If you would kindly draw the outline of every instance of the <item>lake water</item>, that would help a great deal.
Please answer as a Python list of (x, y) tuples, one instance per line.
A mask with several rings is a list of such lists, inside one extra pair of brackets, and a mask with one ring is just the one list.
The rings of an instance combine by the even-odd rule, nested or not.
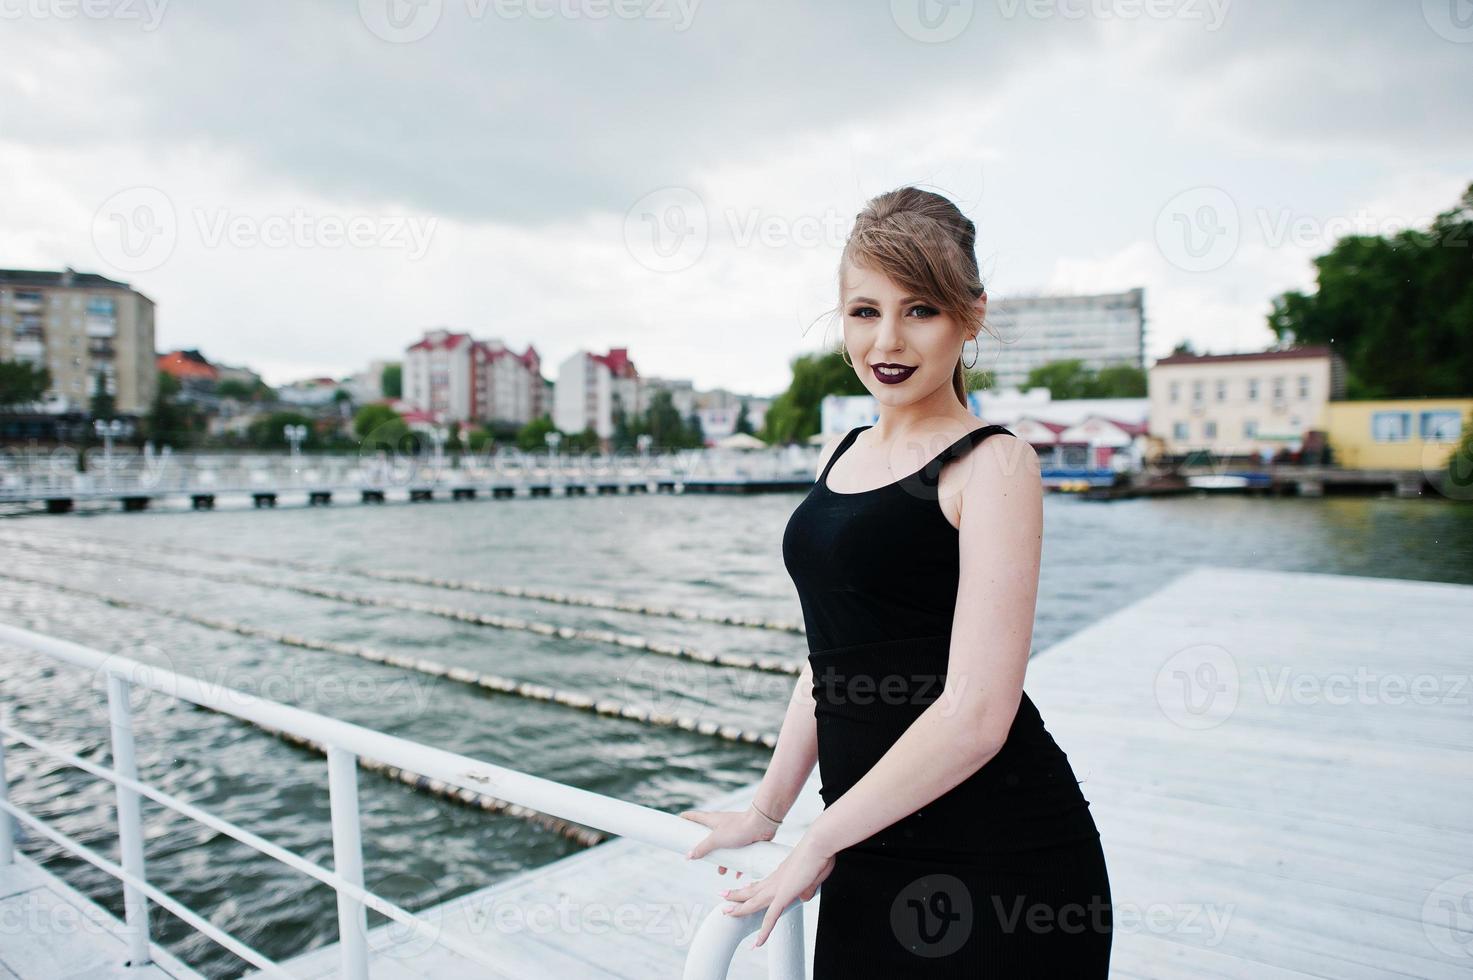
[[(692, 664), (610, 645), (465, 624), (421, 613), (357, 605), (291, 592), (282, 585), (326, 586), (362, 595), (412, 599), (566, 625), (610, 629), (714, 651), (800, 658), (806, 649), (799, 635), (375, 581), (342, 572), (303, 572), (271, 562), (303, 559), (348, 568), (391, 569), (799, 622), (801, 612), (781, 560), (781, 534), (798, 494), (745, 496), (657, 495), (265, 510), (35, 516), (0, 521), (0, 620), (165, 666), (424, 743), (674, 813), (761, 778), (769, 750), (495, 694), (340, 655), (290, 647), (102, 602), (106, 596), (401, 653), (763, 731), (777, 731), (794, 678)], [(1473, 583), (1473, 506), (1431, 499), (1186, 497), (1101, 503), (1049, 496), (1034, 653), (1200, 564)], [(326, 866), (332, 863), (324, 760), (234, 720), (153, 695), (138, 710), (138, 759), (146, 780)], [(362, 771), (359, 776), (367, 884), (411, 910), (445, 900), (579, 850), (579, 845), (519, 818), (488, 815)], [(227, 838), (145, 800), (149, 880), (268, 955), (281, 958), (336, 940), (333, 892)], [(97, 689), (82, 672), (7, 647), (0, 651), (0, 697), (14, 724), (106, 765), (106, 713)], [(112, 786), (12, 746), (12, 799), (116, 860)], [(24, 831), (20, 847), (121, 917), (121, 891), (111, 878)], [(153, 934), (184, 960), (212, 977), (239, 974), (243, 963), (156, 908)], [(267, 559), (266, 563), (199, 557), (205, 551)], [(60, 581), (83, 596), (21, 579)]]

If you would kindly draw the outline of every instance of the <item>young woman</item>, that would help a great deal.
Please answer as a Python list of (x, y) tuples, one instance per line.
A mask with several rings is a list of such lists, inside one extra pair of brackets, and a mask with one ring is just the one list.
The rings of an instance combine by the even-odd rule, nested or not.
[(817, 761), (825, 809), (769, 877), (724, 892), (737, 916), (766, 910), (755, 944), (762, 945), (784, 907), (821, 892), (814, 961), (814, 977), (1105, 978), (1112, 936), (1109, 882), (1099, 834), (1070, 765), (1022, 687), (1032, 636), (1042, 539), (1042, 489), (1037, 456), (1000, 425), (979, 425), (966, 400), (962, 346), (981, 331), (987, 305), (975, 254), (975, 227), (947, 198), (908, 186), (874, 198), (858, 216), (842, 256), (839, 282), (846, 358), (879, 404), (877, 422), (851, 430), (825, 448), (815, 485), (791, 516), (783, 540), (784, 559), (802, 604), (810, 655), (788, 707), (771, 763), (747, 812), (683, 812), (711, 829), (690, 856), (771, 838)]

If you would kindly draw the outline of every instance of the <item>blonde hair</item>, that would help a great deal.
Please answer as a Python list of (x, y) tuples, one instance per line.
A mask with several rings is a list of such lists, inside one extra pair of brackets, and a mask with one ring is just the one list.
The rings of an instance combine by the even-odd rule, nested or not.
[[(926, 297), (962, 324), (966, 334), (979, 338), (986, 325), (973, 304), (985, 293), (975, 252), (976, 227), (947, 197), (908, 185), (873, 197), (858, 214), (843, 251), (839, 267), (841, 299), (844, 267), (859, 266), (881, 273), (911, 294)], [(968, 405), (964, 365), (959, 355), (953, 375), (953, 390), (964, 406)]]

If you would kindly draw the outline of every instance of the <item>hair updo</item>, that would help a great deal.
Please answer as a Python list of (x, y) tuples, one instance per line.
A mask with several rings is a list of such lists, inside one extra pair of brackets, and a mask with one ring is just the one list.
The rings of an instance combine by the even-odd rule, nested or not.
[[(926, 297), (963, 325), (966, 337), (979, 337), (985, 326), (973, 303), (985, 293), (975, 252), (976, 227), (947, 197), (908, 185), (873, 197), (857, 216), (840, 260), (840, 291), (842, 300), (842, 277), (845, 266), (861, 266), (886, 276), (910, 294)], [(953, 388), (962, 405), (967, 405), (965, 370), (959, 356), (953, 375)]]

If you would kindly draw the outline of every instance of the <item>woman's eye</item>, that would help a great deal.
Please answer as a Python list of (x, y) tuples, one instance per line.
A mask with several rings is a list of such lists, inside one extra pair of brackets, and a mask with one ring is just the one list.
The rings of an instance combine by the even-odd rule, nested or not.
[(911, 308), (911, 312), (921, 311), (921, 318), (927, 318), (938, 315), (938, 311), (931, 307), (925, 306), (916, 306)]
[(866, 314), (875, 312), (871, 307), (862, 307), (851, 311), (851, 315), (856, 316), (865, 316)]

